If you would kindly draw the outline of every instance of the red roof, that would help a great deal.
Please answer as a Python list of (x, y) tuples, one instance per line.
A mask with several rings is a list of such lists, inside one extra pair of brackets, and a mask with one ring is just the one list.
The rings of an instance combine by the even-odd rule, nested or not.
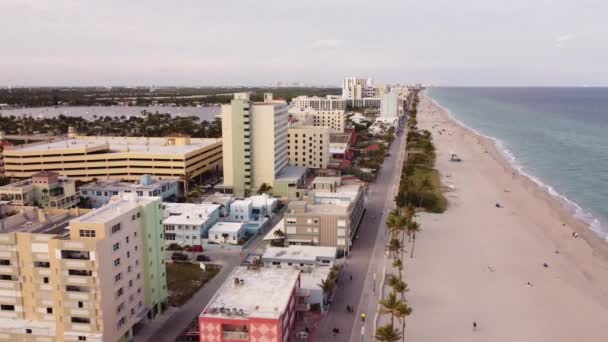
[(368, 152), (377, 151), (380, 149), (380, 145), (378, 144), (373, 144), (364, 148), (364, 151)]

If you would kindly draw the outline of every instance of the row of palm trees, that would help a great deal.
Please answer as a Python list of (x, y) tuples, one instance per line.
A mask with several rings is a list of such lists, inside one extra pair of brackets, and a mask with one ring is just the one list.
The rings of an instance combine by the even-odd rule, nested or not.
[[(410, 243), (410, 258), (414, 258), (414, 250), (416, 237), (416, 233), (421, 232), (420, 224), (414, 221), (415, 208), (409, 204), (404, 207), (397, 207), (390, 212), (385, 223), (389, 240), (386, 248), (392, 261), (392, 265), (397, 272), (389, 276), (387, 283), (391, 289), (390, 293), (379, 301), (381, 314), (390, 315), (390, 323), (378, 327), (375, 332), (375, 339), (379, 341), (388, 342), (392, 342), (405, 341), (405, 333), (406, 319), (413, 311), (406, 300), (405, 295), (408, 291), (408, 287), (403, 276), (404, 263), (406, 256), (406, 245)], [(416, 112), (410, 113), (410, 120), (415, 120)], [(396, 322), (400, 323), (400, 327), (396, 326)], [(410, 126), (410, 130), (415, 129)]]

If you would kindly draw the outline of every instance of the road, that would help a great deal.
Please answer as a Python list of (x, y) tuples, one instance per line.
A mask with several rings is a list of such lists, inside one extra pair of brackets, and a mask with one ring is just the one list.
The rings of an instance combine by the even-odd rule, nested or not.
[[(380, 170), (375, 182), (371, 184), (368, 193), (367, 209), (360, 226), (357, 239), (353, 242), (353, 248), (348, 258), (332, 304), (328, 312), (314, 332), (311, 340), (318, 341), (372, 341), (374, 333), (373, 328), (374, 316), (377, 310), (378, 292), (382, 278), (382, 272), (385, 262), (384, 254), (385, 238), (384, 222), (394, 203), (394, 192), (399, 183), (400, 169), (403, 159), (403, 153), (406, 133), (402, 132), (393, 143), (389, 150), (391, 156), (386, 158), (383, 166)], [(361, 312), (366, 314), (365, 331), (364, 340), (361, 336), (362, 323), (360, 319)], [(347, 304), (355, 307), (355, 313), (347, 313), (346, 308)], [(341, 332), (335, 337), (331, 331), (336, 327)]]
[(211, 257), (213, 261), (222, 265), (222, 267), (219, 274), (201, 288), (188, 302), (178, 309), (172, 308), (167, 312), (153, 321), (147, 322), (144, 328), (135, 335), (134, 340), (136, 342), (155, 341), (160, 342), (173, 342), (189, 325), (195, 317), (197, 317), (230, 273), (240, 261), (240, 252), (235, 250), (210, 250), (205, 252), (205, 255)]

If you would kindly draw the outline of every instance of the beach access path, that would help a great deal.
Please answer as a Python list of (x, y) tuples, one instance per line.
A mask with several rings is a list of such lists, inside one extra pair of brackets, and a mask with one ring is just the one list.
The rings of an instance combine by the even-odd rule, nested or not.
[[(463, 128), (427, 98), (422, 95), (417, 117), (419, 128), (431, 130), (437, 150), (437, 166), (448, 189), (449, 209), (443, 214), (417, 214), (422, 230), (417, 236), (414, 259), (406, 258), (405, 277), (410, 289), (406, 296), (414, 311), (407, 321), (406, 341), (450, 341), (537, 342), (608, 341), (608, 272), (605, 243), (600, 241), (557, 202), (527, 178), (514, 171), (504, 160), (491, 141)], [(462, 158), (463, 162), (449, 162), (452, 151)], [(478, 329), (473, 331), (473, 321), (478, 323)], [(573, 232), (580, 234), (576, 239)]]

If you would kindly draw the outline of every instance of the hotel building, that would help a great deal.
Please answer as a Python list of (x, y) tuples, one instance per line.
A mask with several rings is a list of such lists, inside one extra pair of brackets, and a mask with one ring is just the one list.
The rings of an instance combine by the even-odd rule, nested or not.
[(365, 198), (362, 186), (358, 184), (345, 184), (340, 177), (316, 177), (311, 186), (311, 190), (302, 200), (290, 202), (284, 219), (285, 233), (285, 239), (289, 245), (306, 245), (335, 247), (343, 253), (348, 253), (352, 244), (352, 240), (358, 228), (365, 210)]
[(66, 138), (38, 143), (7, 147), (4, 151), (5, 172), (7, 177), (26, 178), (40, 171), (53, 171), (70, 178), (85, 181), (95, 179), (114, 179), (136, 181), (143, 175), (148, 174), (160, 179), (171, 179), (188, 180), (206, 172), (220, 169), (222, 158), (222, 139), (213, 139), (191, 138), (185, 135), (177, 135), (159, 138), (127, 137), (78, 136), (72, 133)]
[(289, 112), (292, 121), (297, 121), (298, 124), (303, 125), (319, 127), (328, 127), (332, 129), (336, 132), (344, 132), (346, 117), (345, 110), (333, 110), (329, 111), (325, 110), (318, 111), (313, 109), (296, 109), (292, 108)]
[(291, 125), (288, 130), (288, 145), (289, 161), (290, 165), (294, 165), (303, 166), (309, 168), (326, 168), (330, 160), (329, 146), (330, 136), (333, 131), (331, 128), (322, 126)]
[(242, 266), (237, 266), (211, 299), (199, 316), (200, 342), (238, 341), (265, 342), (287, 342), (292, 334), (297, 311), (309, 309), (304, 300), (308, 292), (300, 290), (300, 272), (294, 269), (282, 269), (262, 267), (258, 269), (252, 269)]
[(115, 197), (108, 205), (80, 216), (82, 209), (61, 210), (32, 208), (1, 220), (0, 247), (0, 341), (90, 341), (101, 342), (128, 341), (132, 339), (132, 329), (135, 324), (147, 319), (152, 319), (161, 311), (167, 297), (165, 266), (162, 250), (162, 204), (159, 198), (141, 198), (131, 196), (122, 198)]
[(34, 174), (31, 179), (27, 179), (15, 182), (4, 186), (0, 186), (0, 200), (7, 201), (14, 205), (31, 206), (39, 206), (45, 208), (69, 208), (76, 207), (79, 202), (79, 195), (76, 189), (75, 182), (54, 172), (46, 171), (42, 171)]
[(307, 96), (299, 96), (292, 99), (291, 105), (292, 109), (303, 110), (308, 109), (312, 109), (316, 111), (327, 111), (346, 110), (346, 100), (338, 96), (332, 95), (328, 95), (325, 97), (319, 97), (315, 96), (311, 97)]
[[(297, 187), (298, 179), (304, 176), (302, 170), (297, 170), (300, 174), (294, 179), (292, 170), (287, 171), (288, 177), (281, 177), (288, 167), (287, 139), (288, 114), (286, 101), (273, 100), (272, 94), (265, 94), (263, 102), (252, 102), (248, 93), (237, 93), (229, 105), (222, 105), (223, 166), (224, 178), (224, 188), (231, 191), (237, 197), (244, 197), (264, 184), (272, 186), (274, 193), (280, 196), (286, 196), (284, 189)], [(286, 182), (290, 184), (277, 184), (277, 182)]]
[(396, 125), (398, 118), (399, 118), (400, 108), (399, 108), (402, 102), (399, 98), (396, 91), (390, 91), (390, 92), (383, 94), (381, 98), (381, 102), (380, 115), (376, 120), (387, 124)]

